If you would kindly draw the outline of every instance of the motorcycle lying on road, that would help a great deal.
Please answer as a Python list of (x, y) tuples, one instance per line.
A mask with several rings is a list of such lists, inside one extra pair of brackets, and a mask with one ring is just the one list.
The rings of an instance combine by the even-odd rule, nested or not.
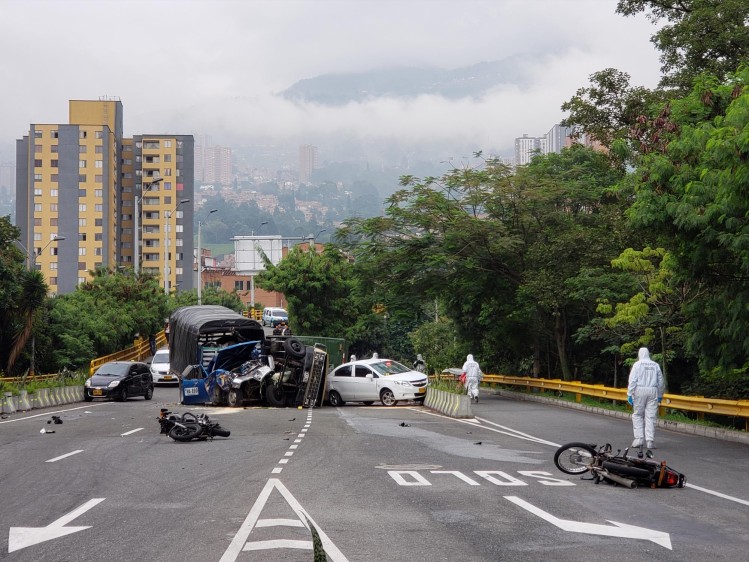
[(222, 428), (218, 422), (212, 422), (206, 414), (202, 414), (196, 415), (190, 412), (186, 412), (182, 414), (173, 413), (166, 409), (161, 409), (158, 420), (160, 425), (160, 433), (165, 434), (174, 440), (180, 442), (187, 442), (193, 439), (200, 440), (213, 439), (214, 436), (225, 437), (230, 437), (230, 431)]
[(563, 445), (555, 452), (554, 462), (558, 469), (567, 474), (573, 475), (591, 473), (591, 479), (596, 485), (603, 481), (632, 489), (641, 486), (653, 488), (683, 488), (687, 482), (685, 475), (667, 466), (666, 461), (656, 461), (652, 459), (653, 454), (649, 449), (645, 455), (640, 447), (637, 456), (628, 455), (629, 449), (619, 450), (614, 453), (611, 444), (601, 445), (574, 442)]

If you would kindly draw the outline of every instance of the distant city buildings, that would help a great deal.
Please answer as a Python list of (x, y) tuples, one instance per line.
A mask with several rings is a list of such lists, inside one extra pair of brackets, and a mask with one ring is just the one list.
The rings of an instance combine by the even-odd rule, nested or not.
[(312, 173), (317, 167), (318, 151), (318, 147), (311, 145), (301, 145), (299, 148), (299, 183), (301, 184), (310, 183), (311, 179)]
[(68, 124), (30, 124), (28, 135), (16, 141), (16, 225), (21, 229), (21, 240), (30, 264), (43, 272), (52, 293), (62, 294), (72, 292), (78, 284), (88, 281), (97, 268), (135, 267), (135, 244), (139, 245), (138, 269), (158, 275), (168, 291), (192, 289), (194, 159), (194, 143), (192, 135), (143, 134), (128, 138), (123, 137), (123, 106), (118, 98), (102, 98), (98, 100), (70, 100)]
[[(232, 150), (230, 147), (218, 146), (209, 146), (206, 144), (196, 144), (195, 149), (196, 158), (195, 163), (195, 180), (200, 183), (205, 184), (216, 184), (224, 186), (230, 186), (233, 182), (233, 167)], [(202, 142), (210, 142), (210, 137), (203, 135)]]

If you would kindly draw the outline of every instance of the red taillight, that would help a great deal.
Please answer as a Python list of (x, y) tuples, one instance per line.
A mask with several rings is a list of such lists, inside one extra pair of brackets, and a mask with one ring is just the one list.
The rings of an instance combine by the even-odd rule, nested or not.
[(669, 486), (676, 486), (678, 483), (678, 475), (669, 471), (666, 475), (666, 484)]

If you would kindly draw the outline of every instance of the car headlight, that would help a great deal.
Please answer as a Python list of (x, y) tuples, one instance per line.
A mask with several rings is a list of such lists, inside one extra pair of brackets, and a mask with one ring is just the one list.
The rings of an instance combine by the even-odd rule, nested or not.
[(114, 381), (110, 382), (108, 386), (109, 388), (113, 388), (117, 387), (120, 383), (119, 379)]
[(84, 384), (85, 387), (90, 388), (91, 384), (91, 380), (90, 378), (86, 380)]
[(412, 386), (410, 382), (406, 381), (395, 381), (394, 380), (395, 384), (402, 386)]

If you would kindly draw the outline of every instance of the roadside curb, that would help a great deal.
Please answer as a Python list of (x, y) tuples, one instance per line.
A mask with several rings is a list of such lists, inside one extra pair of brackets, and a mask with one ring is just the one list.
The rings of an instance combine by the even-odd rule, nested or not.
[[(690, 434), (745, 444), (749, 444), (749, 433), (739, 431), (671, 421), (669, 420), (657, 419), (657, 427), (681, 433)], [(556, 400), (552, 398), (536, 396), (501, 389), (481, 389), (503, 396), (514, 399), (539, 402), (565, 408), (575, 409), (591, 413), (624, 419), (631, 419), (630, 413)]]

